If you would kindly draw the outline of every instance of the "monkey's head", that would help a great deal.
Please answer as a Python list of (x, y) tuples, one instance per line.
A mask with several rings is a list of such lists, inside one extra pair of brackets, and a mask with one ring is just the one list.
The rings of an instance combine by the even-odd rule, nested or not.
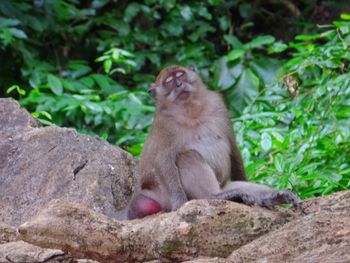
[(166, 68), (161, 71), (158, 75), (155, 82), (151, 84), (150, 91), (151, 95), (157, 99), (157, 101), (167, 101), (171, 102), (180, 101), (186, 101), (192, 94), (197, 92), (204, 87), (203, 83), (196, 73), (191, 69), (176, 65), (174, 65)]

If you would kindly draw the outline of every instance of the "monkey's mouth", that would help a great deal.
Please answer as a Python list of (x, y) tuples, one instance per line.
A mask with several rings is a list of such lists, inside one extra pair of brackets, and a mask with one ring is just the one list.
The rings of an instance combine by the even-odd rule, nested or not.
[(182, 90), (178, 95), (176, 99), (185, 100), (190, 96), (190, 92), (188, 91)]
[(180, 87), (178, 88), (174, 88), (170, 93), (168, 97), (173, 102), (177, 100), (181, 100), (182, 101), (188, 99), (191, 93), (192, 92), (184, 87)]

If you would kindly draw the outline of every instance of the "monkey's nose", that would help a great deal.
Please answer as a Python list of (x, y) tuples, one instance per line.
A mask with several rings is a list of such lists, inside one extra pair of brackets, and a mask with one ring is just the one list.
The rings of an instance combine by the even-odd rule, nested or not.
[(179, 80), (175, 78), (174, 80), (175, 80), (176, 87), (180, 87), (182, 85), (182, 81)]

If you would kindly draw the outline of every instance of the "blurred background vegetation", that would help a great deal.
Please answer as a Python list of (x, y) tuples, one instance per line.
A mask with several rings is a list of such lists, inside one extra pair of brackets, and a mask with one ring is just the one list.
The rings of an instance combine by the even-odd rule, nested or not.
[(290, 189), (303, 198), (328, 194), (332, 192), (350, 188), (350, 5), (349, 1), (285, 0), (246, 1), (238, 0), (174, 1), (156, 0), (134, 1), (102, 0), (87, 1), (67, 0), (38, 0), (26, 1), (0, 0), (0, 97), (13, 96), (45, 125), (54, 123), (60, 126), (73, 127), (82, 133), (95, 134), (117, 145), (138, 156), (150, 127), (154, 110), (154, 103), (147, 92), (147, 88), (161, 68), (171, 64), (195, 66), (209, 87), (220, 91), (224, 96), (231, 114), (238, 143), (243, 155), (249, 179), (276, 187)]

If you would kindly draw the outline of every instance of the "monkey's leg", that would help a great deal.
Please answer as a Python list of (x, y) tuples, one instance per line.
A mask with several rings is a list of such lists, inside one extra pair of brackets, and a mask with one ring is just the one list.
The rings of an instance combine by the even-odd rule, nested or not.
[(194, 150), (189, 150), (179, 154), (177, 157), (176, 162), (180, 175), (182, 185), (189, 200), (194, 199), (204, 199), (211, 195), (216, 194), (220, 192), (220, 186), (218, 181), (213, 170), (198, 152)]
[(263, 185), (240, 181), (232, 182), (224, 188), (222, 192), (212, 196), (213, 199), (222, 199), (234, 201), (243, 203), (249, 205), (255, 204), (264, 207), (270, 207), (282, 204), (291, 203), (295, 209), (298, 207), (298, 203), (299, 201), (293, 194), (286, 190), (275, 190)]

